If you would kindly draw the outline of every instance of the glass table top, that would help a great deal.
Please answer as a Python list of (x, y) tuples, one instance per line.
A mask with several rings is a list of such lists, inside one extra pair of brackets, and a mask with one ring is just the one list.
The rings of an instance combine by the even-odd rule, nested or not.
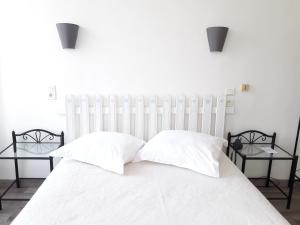
[(15, 152), (14, 153), (12, 144), (8, 149), (0, 151), (0, 159), (3, 158), (19, 158), (17, 157), (28, 158), (47, 157), (49, 157), (49, 153), (52, 151), (57, 149), (60, 145), (61, 144), (56, 142), (48, 143), (34, 143), (27, 142), (23, 143), (17, 143), (17, 151)]
[(280, 147), (276, 145), (275, 145), (274, 149), (276, 153), (269, 153), (264, 150), (272, 150), (270, 149), (271, 145), (269, 144), (243, 144), (243, 148), (240, 150), (236, 150), (237, 153), (248, 158), (272, 158), (274, 159), (279, 158), (277, 159), (284, 158), (288, 158), (292, 159), (293, 157), (292, 155)]

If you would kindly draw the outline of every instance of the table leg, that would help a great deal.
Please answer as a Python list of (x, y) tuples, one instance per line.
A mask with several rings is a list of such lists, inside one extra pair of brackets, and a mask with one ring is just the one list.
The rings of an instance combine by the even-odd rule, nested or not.
[(241, 170), (243, 174), (245, 171), (246, 162), (246, 158), (244, 157), (242, 157), (242, 169)]
[(20, 188), (20, 180), (19, 175), (18, 164), (18, 160), (16, 159), (14, 159), (15, 170), (16, 184), (17, 188)]
[(297, 168), (298, 156), (295, 156), (292, 162), (292, 167), (290, 177), (290, 181), (288, 182), (290, 182), (288, 198), (287, 203), (287, 209), (290, 209), (291, 201), (293, 192), (295, 177), (296, 170)]
[(235, 160), (234, 158), (234, 164), (237, 165), (237, 154), (235, 150), (234, 155)]
[(268, 172), (267, 174), (266, 185), (264, 186), (269, 187), (270, 179), (271, 175), (272, 163), (273, 160), (271, 159), (270, 161), (269, 159)]
[[(291, 185), (292, 175), (293, 166), (293, 163), (292, 163), (290, 171), (290, 174), (288, 183), (288, 187), (292, 186)], [(296, 175), (296, 174), (295, 173), (295, 175)], [(295, 180), (295, 179), (294, 178), (294, 180)]]
[(52, 172), (53, 168), (53, 157), (50, 156), (49, 158), (50, 164), (50, 172)]

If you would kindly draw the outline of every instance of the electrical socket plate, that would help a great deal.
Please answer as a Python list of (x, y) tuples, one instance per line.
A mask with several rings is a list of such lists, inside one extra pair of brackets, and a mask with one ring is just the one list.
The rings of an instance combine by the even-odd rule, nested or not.
[(235, 89), (233, 88), (229, 88), (225, 89), (225, 95), (228, 96), (234, 96), (235, 94)]
[(48, 100), (56, 100), (57, 99), (56, 92), (56, 86), (51, 86), (49, 87), (48, 88)]

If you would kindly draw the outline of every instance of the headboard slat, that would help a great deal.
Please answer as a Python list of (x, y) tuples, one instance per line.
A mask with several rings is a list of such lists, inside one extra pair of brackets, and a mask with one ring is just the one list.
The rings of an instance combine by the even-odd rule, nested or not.
[(189, 115), (188, 130), (197, 132), (198, 119), (198, 117), (199, 101), (198, 96), (193, 96), (190, 98), (189, 105)]
[(171, 121), (172, 109), (172, 98), (169, 96), (168, 96), (163, 99), (162, 117), (162, 130), (169, 130), (171, 129), (171, 125), (172, 119)]
[(89, 113), (89, 101), (88, 96), (84, 95), (86, 96), (81, 96), (80, 101), (80, 133), (81, 135), (88, 134), (90, 132)]
[(102, 96), (97, 95), (95, 99), (95, 106), (94, 125), (95, 131), (102, 131), (104, 127), (103, 116), (103, 100)]
[(129, 97), (128, 95), (124, 97), (123, 100), (124, 109), (123, 114), (123, 132), (127, 134), (130, 134), (131, 132), (131, 100), (130, 95)]
[(71, 96), (66, 96), (66, 131), (69, 140), (72, 140), (76, 138), (76, 123), (75, 119), (76, 115), (75, 98), (73, 95), (69, 95)]
[(157, 117), (157, 113), (158, 115), (157, 108), (157, 97), (155, 96), (151, 96), (149, 100), (149, 111), (150, 109), (149, 116), (149, 132), (148, 137), (151, 138), (157, 133), (157, 122), (158, 124)]
[(203, 107), (202, 124), (202, 128), (201, 132), (203, 133), (210, 134), (211, 132), (211, 125), (212, 107), (212, 96), (205, 96), (203, 100)]
[(135, 126), (136, 130), (135, 133), (138, 138), (144, 139), (144, 130), (145, 132), (144, 125), (144, 119), (145, 115), (144, 102), (144, 98), (143, 96), (139, 96), (137, 99), (136, 106), (136, 122)]
[(185, 125), (185, 96), (178, 96), (176, 99), (176, 106), (175, 123), (175, 130), (184, 130), (185, 128), (184, 123)]
[(225, 123), (226, 105), (226, 96), (219, 96), (217, 100), (216, 120), (215, 125), (215, 136), (219, 137), (223, 137), (224, 133)]
[(109, 99), (109, 122), (110, 120), (109, 126), (109, 130), (113, 132), (116, 132), (117, 130), (117, 100), (116, 96), (110, 96)]

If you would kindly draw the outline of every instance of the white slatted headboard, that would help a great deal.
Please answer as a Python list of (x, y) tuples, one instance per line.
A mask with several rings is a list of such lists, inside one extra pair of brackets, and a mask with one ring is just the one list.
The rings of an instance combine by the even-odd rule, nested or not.
[(110, 96), (106, 97), (102, 96), (90, 96), (84, 95), (80, 96), (68, 95), (66, 101), (67, 141), (70, 141), (84, 134), (96, 131), (116, 131), (131, 134), (144, 139), (148, 140), (161, 130), (175, 129), (197, 131), (221, 137), (223, 137), (224, 133), (225, 115), (233, 112), (233, 107), (226, 107), (226, 96), (220, 96), (216, 98), (212, 96), (207, 96), (203, 98), (196, 96), (159, 97), (155, 96), (148, 97), (142, 96), (133, 97), (129, 96)]

